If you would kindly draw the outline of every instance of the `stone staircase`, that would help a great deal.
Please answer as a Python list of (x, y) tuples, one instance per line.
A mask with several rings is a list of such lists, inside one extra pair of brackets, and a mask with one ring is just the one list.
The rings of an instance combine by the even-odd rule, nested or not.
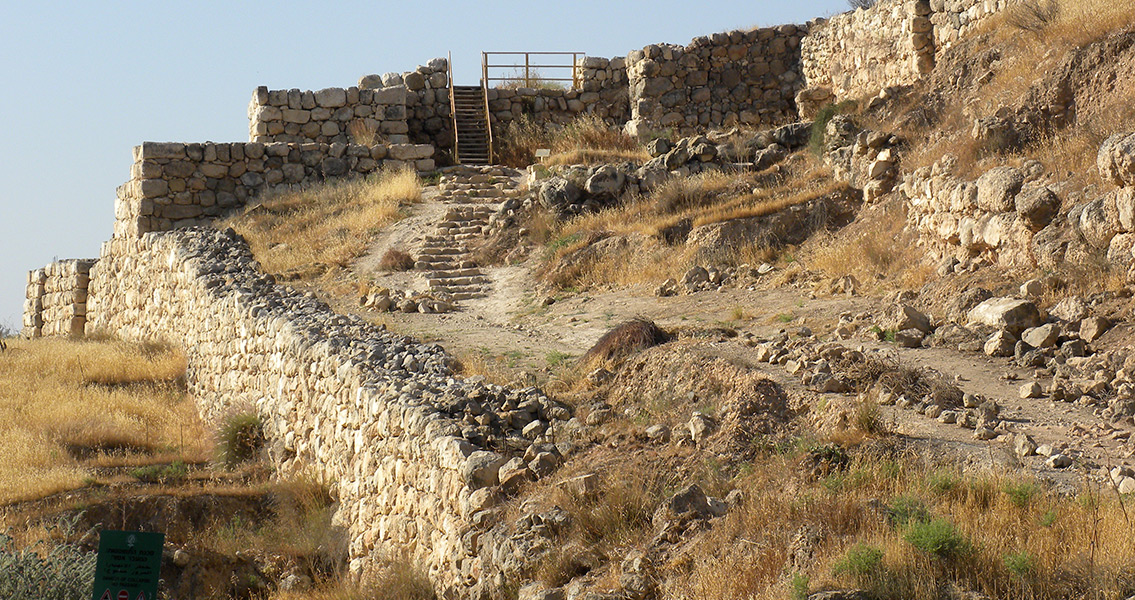
[(470, 254), (470, 241), (481, 238), (491, 218), (499, 209), (504, 197), (518, 186), (512, 169), (496, 166), (457, 166), (443, 170), (438, 199), (450, 205), (442, 221), (437, 224), (434, 231), (425, 237), (424, 243), (415, 261), (415, 269), (422, 271), (431, 292), (449, 295), (455, 301), (486, 297), (490, 291), (490, 280), (472, 260)]
[(486, 120), (486, 109), (484, 91), (480, 86), (453, 86), (453, 101), (454, 121), (456, 129), (456, 149), (459, 162), (464, 165), (488, 165), (490, 161), (490, 145), (489, 124)]

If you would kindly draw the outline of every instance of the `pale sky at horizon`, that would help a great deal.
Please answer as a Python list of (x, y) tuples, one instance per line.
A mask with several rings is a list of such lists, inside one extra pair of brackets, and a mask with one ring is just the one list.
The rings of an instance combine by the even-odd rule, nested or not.
[(0, 116), (3, 134), (0, 154), (0, 326), (20, 329), (26, 272), (60, 258), (94, 258), (112, 233), (115, 188), (129, 179), (132, 147), (144, 141), (247, 141), (246, 107), (255, 87), (315, 89), (352, 86), (364, 74), (407, 71), (452, 51), (457, 84), (477, 84), (481, 51), (582, 51), (592, 56), (617, 57), (652, 43), (686, 44), (694, 37), (720, 31), (805, 21), (846, 11), (846, 0), (781, 1), (704, 1), (696, 4), (666, 0), (608, 3), (591, 0), (548, 3), (506, 1), (489, 3), (227, 2), (207, 0), (191, 2), (5, 2), (0, 27)]

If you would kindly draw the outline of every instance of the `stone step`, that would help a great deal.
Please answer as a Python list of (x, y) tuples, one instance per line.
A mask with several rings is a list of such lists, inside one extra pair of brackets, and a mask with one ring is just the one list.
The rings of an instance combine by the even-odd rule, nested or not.
[(481, 285), (489, 283), (489, 278), (483, 276), (471, 277), (447, 278), (441, 278), (427, 277), (427, 285), (432, 289), (460, 287), (461, 286)]
[(428, 277), (442, 279), (456, 277), (469, 277), (482, 276), (485, 274), (478, 268), (473, 267), (469, 268), (459, 268), (448, 270), (436, 270), (429, 274)]

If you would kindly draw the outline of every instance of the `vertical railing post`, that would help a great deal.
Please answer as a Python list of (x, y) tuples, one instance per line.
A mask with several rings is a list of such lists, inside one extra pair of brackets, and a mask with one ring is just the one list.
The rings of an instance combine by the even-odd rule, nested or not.
[(453, 147), (454, 163), (461, 164), (459, 149), (459, 144), (457, 120), (455, 100), (455, 83), (453, 79), (452, 55), (449, 51), (447, 60), (448, 62), (448, 74), (449, 96), (454, 145)]
[(532, 87), (531, 83), (530, 74), (530, 67), (529, 69), (530, 61), (530, 55), (526, 51), (525, 55), (525, 87)]

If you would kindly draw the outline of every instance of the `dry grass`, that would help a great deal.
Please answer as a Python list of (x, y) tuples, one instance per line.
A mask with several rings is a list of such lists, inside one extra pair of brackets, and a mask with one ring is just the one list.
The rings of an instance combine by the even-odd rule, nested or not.
[(553, 155), (544, 161), (548, 164), (569, 164), (619, 161), (649, 161), (649, 156), (635, 139), (612, 127), (595, 115), (585, 113), (563, 127), (539, 124), (527, 115), (511, 122), (499, 138), (495, 155), (502, 164), (522, 168), (536, 162), (535, 153), (537, 149), (549, 149)]
[[(930, 165), (946, 152), (959, 158), (956, 174), (974, 178), (995, 164), (1017, 164), (1032, 159), (1041, 161), (1048, 172), (1083, 186), (1094, 183), (1095, 159), (1100, 143), (1113, 133), (1125, 130), (1135, 112), (1130, 102), (1131, 84), (1122, 80), (1110, 91), (1088, 98), (1076, 99), (1076, 121), (1062, 128), (1041, 129), (1032, 143), (1007, 155), (989, 153), (969, 135), (975, 118), (995, 114), (999, 108), (1016, 106), (1045, 75), (1054, 71), (1070, 51), (1102, 39), (1111, 33), (1135, 26), (1135, 4), (1106, 0), (1024, 0), (1013, 7), (985, 21), (980, 32), (990, 37), (981, 48), (998, 47), (1001, 58), (992, 67), (993, 78), (973, 96), (957, 96), (942, 112), (929, 142), (915, 145), (904, 158), (904, 169), (909, 170)], [(906, 131), (908, 140), (924, 138), (932, 131)]]
[[(660, 283), (669, 278), (677, 279), (696, 262), (707, 258), (699, 255), (700, 249), (684, 242), (685, 235), (676, 236), (671, 232), (737, 219), (765, 216), (797, 204), (806, 203), (838, 190), (840, 186), (831, 180), (829, 171), (816, 158), (800, 155), (784, 165), (758, 173), (726, 173), (711, 171), (692, 176), (670, 179), (647, 196), (633, 199), (619, 206), (570, 220), (548, 235), (549, 262), (545, 271), (545, 280), (558, 288), (587, 288)], [(778, 252), (765, 241), (755, 239), (713, 256), (714, 266), (735, 266), (772, 261)], [(590, 248), (596, 240), (611, 236), (626, 236), (629, 242), (598, 253)]]
[(373, 146), (384, 141), (378, 131), (377, 121), (357, 118), (349, 122), (347, 126), (347, 131), (353, 143), (369, 146)]
[[(1131, 538), (1126, 514), (1114, 493), (1086, 487), (1077, 498), (1062, 497), (1001, 474), (969, 475), (936, 469), (915, 459), (867, 454), (857, 457), (846, 471), (838, 471), (810, 484), (786, 484), (785, 472), (794, 469), (794, 459), (773, 456), (734, 482), (747, 498), (742, 508), (731, 513), (665, 568), (677, 574), (662, 596), (674, 598), (725, 599), (739, 598), (784, 598), (789, 590), (789, 575), (798, 571), (815, 589), (857, 587), (879, 598), (941, 598), (952, 586), (981, 592), (993, 598), (1069, 598), (1093, 593), (1092, 597), (1122, 598), (1135, 580), (1135, 539)], [(951, 557), (937, 557), (918, 549), (910, 541), (911, 525), (898, 525), (885, 508), (872, 508), (871, 503), (881, 501), (889, 507), (924, 507), (928, 516), (953, 524), (963, 549)], [(803, 565), (792, 565), (788, 550), (794, 534), (807, 526), (824, 532), (824, 539)], [(859, 561), (862, 570), (848, 569), (850, 548), (877, 548), (882, 558), (875, 566)]]
[(232, 227), (246, 239), (263, 270), (286, 279), (312, 279), (347, 267), (350, 262), (365, 252), (373, 235), (383, 227), (401, 217), (401, 207), (421, 201), (421, 182), (413, 171), (383, 171), (366, 179), (331, 183), (301, 191), (283, 193), (270, 196), (236, 216), (223, 221), (221, 227)]
[(0, 450), (0, 503), (30, 499), (81, 486), (91, 475), (91, 466), (133, 465), (175, 459), (193, 462), (204, 461), (212, 453), (194, 407), (184, 392), (185, 358), (169, 348), (100, 341), (72, 341), (44, 339), (32, 341), (10, 340), (8, 349), (0, 357)]
[(826, 235), (812, 240), (805, 248), (801, 258), (809, 268), (817, 270), (830, 278), (852, 275), (859, 281), (864, 291), (877, 291), (881, 289), (912, 289), (920, 287), (930, 276), (932, 268), (924, 262), (913, 233), (906, 230), (907, 223), (904, 206), (894, 203), (874, 207), (869, 215), (867, 210), (860, 213), (860, 221), (844, 229), (837, 235)]

